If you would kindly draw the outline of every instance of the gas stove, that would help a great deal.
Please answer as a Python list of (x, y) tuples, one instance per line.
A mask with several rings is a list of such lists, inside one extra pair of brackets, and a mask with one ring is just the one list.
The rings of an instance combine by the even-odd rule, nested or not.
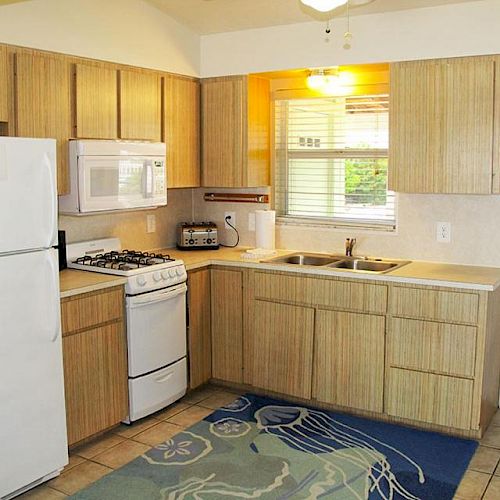
[(69, 268), (127, 277), (126, 293), (130, 295), (152, 291), (185, 282), (187, 277), (183, 261), (171, 257), (167, 254), (130, 250), (121, 250), (120, 240), (116, 238), (108, 238), (71, 244), (67, 246), (67, 259)]

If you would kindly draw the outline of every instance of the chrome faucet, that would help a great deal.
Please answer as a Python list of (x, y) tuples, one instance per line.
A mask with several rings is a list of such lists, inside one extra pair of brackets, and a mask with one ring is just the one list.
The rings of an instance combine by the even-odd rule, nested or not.
[(354, 246), (356, 243), (356, 238), (346, 238), (345, 247), (345, 255), (351, 257), (352, 255), (353, 250)]

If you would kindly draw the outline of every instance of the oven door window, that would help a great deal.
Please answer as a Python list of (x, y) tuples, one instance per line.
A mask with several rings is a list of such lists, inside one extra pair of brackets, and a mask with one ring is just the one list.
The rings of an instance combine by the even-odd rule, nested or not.
[(80, 203), (82, 211), (111, 210), (118, 209), (137, 208), (162, 205), (166, 204), (166, 192), (165, 171), (163, 159), (154, 158), (114, 157), (80, 157), (78, 168), (80, 191)]

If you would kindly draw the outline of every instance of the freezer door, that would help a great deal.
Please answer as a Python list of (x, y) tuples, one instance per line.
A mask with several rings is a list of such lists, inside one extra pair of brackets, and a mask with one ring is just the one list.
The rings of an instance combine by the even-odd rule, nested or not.
[(56, 176), (56, 141), (52, 139), (35, 139), (0, 137), (0, 226), (1, 230), (0, 245), (0, 254), (43, 248), (48, 248), (57, 244), (57, 211)]
[(0, 275), (2, 277), (0, 291), (0, 498), (61, 468), (68, 462), (64, 397), (57, 255), (54, 249), (0, 257)]

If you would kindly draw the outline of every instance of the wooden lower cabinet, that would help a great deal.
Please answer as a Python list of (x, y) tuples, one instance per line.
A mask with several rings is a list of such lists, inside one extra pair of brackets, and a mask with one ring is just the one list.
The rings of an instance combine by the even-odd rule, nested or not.
[(249, 330), (251, 350), (247, 354), (245, 362), (245, 368), (250, 370), (249, 376), (255, 386), (277, 392), (307, 399), (311, 398), (314, 327), (314, 312), (313, 308), (256, 300), (253, 305), (253, 324)]
[(128, 415), (127, 361), (126, 341), (123, 318), (123, 290), (121, 286), (97, 292), (93, 292), (62, 299), (63, 355), (68, 440), (70, 446), (101, 432), (117, 424)]
[(336, 311), (318, 310), (316, 314), (316, 324), (314, 370), (314, 384), (313, 397), (322, 402), (381, 413), (383, 409), (385, 332), (385, 317), (372, 315)]
[(118, 423), (127, 415), (126, 352), (124, 338), (123, 325), (120, 321), (109, 325), (67, 336), (63, 338), (63, 352), (65, 383), (68, 442), (71, 445), (110, 427)]
[(474, 382), (472, 380), (395, 368), (388, 369), (387, 384), (386, 411), (389, 415), (458, 429), (467, 430), (471, 428), (471, 412)]
[(212, 352), (211, 343), (211, 335), (210, 270), (207, 269), (196, 271), (190, 271), (188, 275), (188, 304), (189, 316), (188, 339), (189, 375), (189, 384), (191, 390), (207, 382), (212, 377), (212, 363), (211, 356)]
[[(217, 266), (211, 270), (212, 378), (246, 386), (315, 403), (325, 407), (348, 409), (362, 415), (474, 438), (483, 435), (498, 407), (500, 360), (500, 289), (492, 292), (396, 283), (322, 277), (297, 273)], [(202, 311), (207, 275), (193, 276), (192, 287), (197, 286), (196, 296)]]
[(241, 270), (213, 268), (211, 272), (211, 304), (212, 378), (237, 383), (243, 383), (243, 320), (242, 311), (243, 307), (242, 274)]

